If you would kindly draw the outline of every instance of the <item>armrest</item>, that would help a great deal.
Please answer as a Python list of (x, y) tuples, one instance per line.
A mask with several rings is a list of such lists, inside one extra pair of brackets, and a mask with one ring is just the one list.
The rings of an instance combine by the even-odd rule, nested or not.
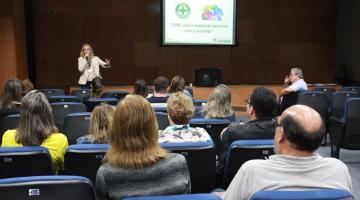
[(331, 116), (329, 119), (329, 126), (330, 144), (333, 145), (341, 145), (341, 143), (343, 139), (344, 130), (346, 123), (347, 122), (343, 119), (341, 119)]

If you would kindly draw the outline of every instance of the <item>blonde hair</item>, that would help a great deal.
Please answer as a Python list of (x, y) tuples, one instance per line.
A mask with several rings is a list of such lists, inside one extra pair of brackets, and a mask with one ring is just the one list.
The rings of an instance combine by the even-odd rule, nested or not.
[(114, 107), (108, 104), (102, 104), (100, 105), (95, 107), (91, 115), (90, 127), (89, 130), (91, 141), (96, 144), (107, 143), (107, 132), (112, 122), (113, 115), (114, 113)]
[(221, 84), (215, 88), (209, 96), (208, 101), (204, 107), (203, 106), (202, 112), (205, 118), (220, 118), (227, 117), (233, 115), (233, 112), (231, 104), (231, 92), (228, 86)]
[(83, 58), (85, 57), (84, 48), (85, 47), (87, 47), (85, 46), (89, 47), (90, 51), (90, 59), (92, 59), (95, 55), (92, 48), (90, 44), (88, 44), (86, 43), (82, 45), (80, 53), (80, 57), (84, 57)]
[(125, 97), (117, 106), (113, 117), (113, 121), (108, 135), (109, 139), (110, 147), (105, 156), (104, 160), (117, 167), (135, 169), (149, 166), (164, 158), (167, 154), (165, 150), (161, 148), (158, 142), (158, 128), (155, 114), (149, 102), (144, 98), (138, 95), (130, 94)]
[(191, 98), (181, 92), (176, 92), (171, 95), (167, 101), (167, 111), (171, 120), (176, 124), (180, 125), (184, 124), (188, 124), (188, 123), (191, 119), (193, 116), (195, 109), (194, 105)]
[(16, 142), (25, 146), (38, 146), (53, 133), (59, 132), (55, 125), (53, 119), (51, 108), (49, 102), (44, 94), (37, 90), (31, 90), (23, 99), (20, 108), (20, 117), (19, 128), (17, 129), (15, 138)]

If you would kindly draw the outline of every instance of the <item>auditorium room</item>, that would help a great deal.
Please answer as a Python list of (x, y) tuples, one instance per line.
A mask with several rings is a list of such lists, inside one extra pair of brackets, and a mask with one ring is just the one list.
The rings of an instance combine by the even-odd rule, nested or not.
[(9, 200), (236, 200), (340, 200), (360, 199), (360, 0), (54, 0), (2, 0), (0, 7), (0, 199)]

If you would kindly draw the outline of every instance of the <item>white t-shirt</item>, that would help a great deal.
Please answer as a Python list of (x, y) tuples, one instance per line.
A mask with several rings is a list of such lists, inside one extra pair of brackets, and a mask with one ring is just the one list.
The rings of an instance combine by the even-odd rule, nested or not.
[(308, 90), (307, 83), (303, 80), (305, 79), (300, 79), (296, 81), (289, 86), (291, 88), (296, 92), (301, 91), (306, 91)]
[(226, 200), (249, 200), (254, 192), (264, 190), (307, 190), (325, 188), (332, 188), (343, 189), (351, 192), (352, 188), (351, 178), (347, 166), (340, 160), (333, 158), (324, 158), (318, 154), (315, 154), (310, 157), (295, 157), (283, 155), (276, 155), (270, 156), (268, 160), (252, 160), (243, 164), (232, 181), (225, 193), (224, 198)]

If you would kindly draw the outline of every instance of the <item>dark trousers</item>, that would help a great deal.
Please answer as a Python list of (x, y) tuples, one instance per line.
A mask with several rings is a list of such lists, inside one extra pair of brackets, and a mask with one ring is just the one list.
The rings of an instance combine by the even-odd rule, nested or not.
[(80, 88), (83, 89), (91, 89), (91, 83), (93, 82), (89, 81), (86, 81), (88, 82), (84, 85), (80, 85)]

